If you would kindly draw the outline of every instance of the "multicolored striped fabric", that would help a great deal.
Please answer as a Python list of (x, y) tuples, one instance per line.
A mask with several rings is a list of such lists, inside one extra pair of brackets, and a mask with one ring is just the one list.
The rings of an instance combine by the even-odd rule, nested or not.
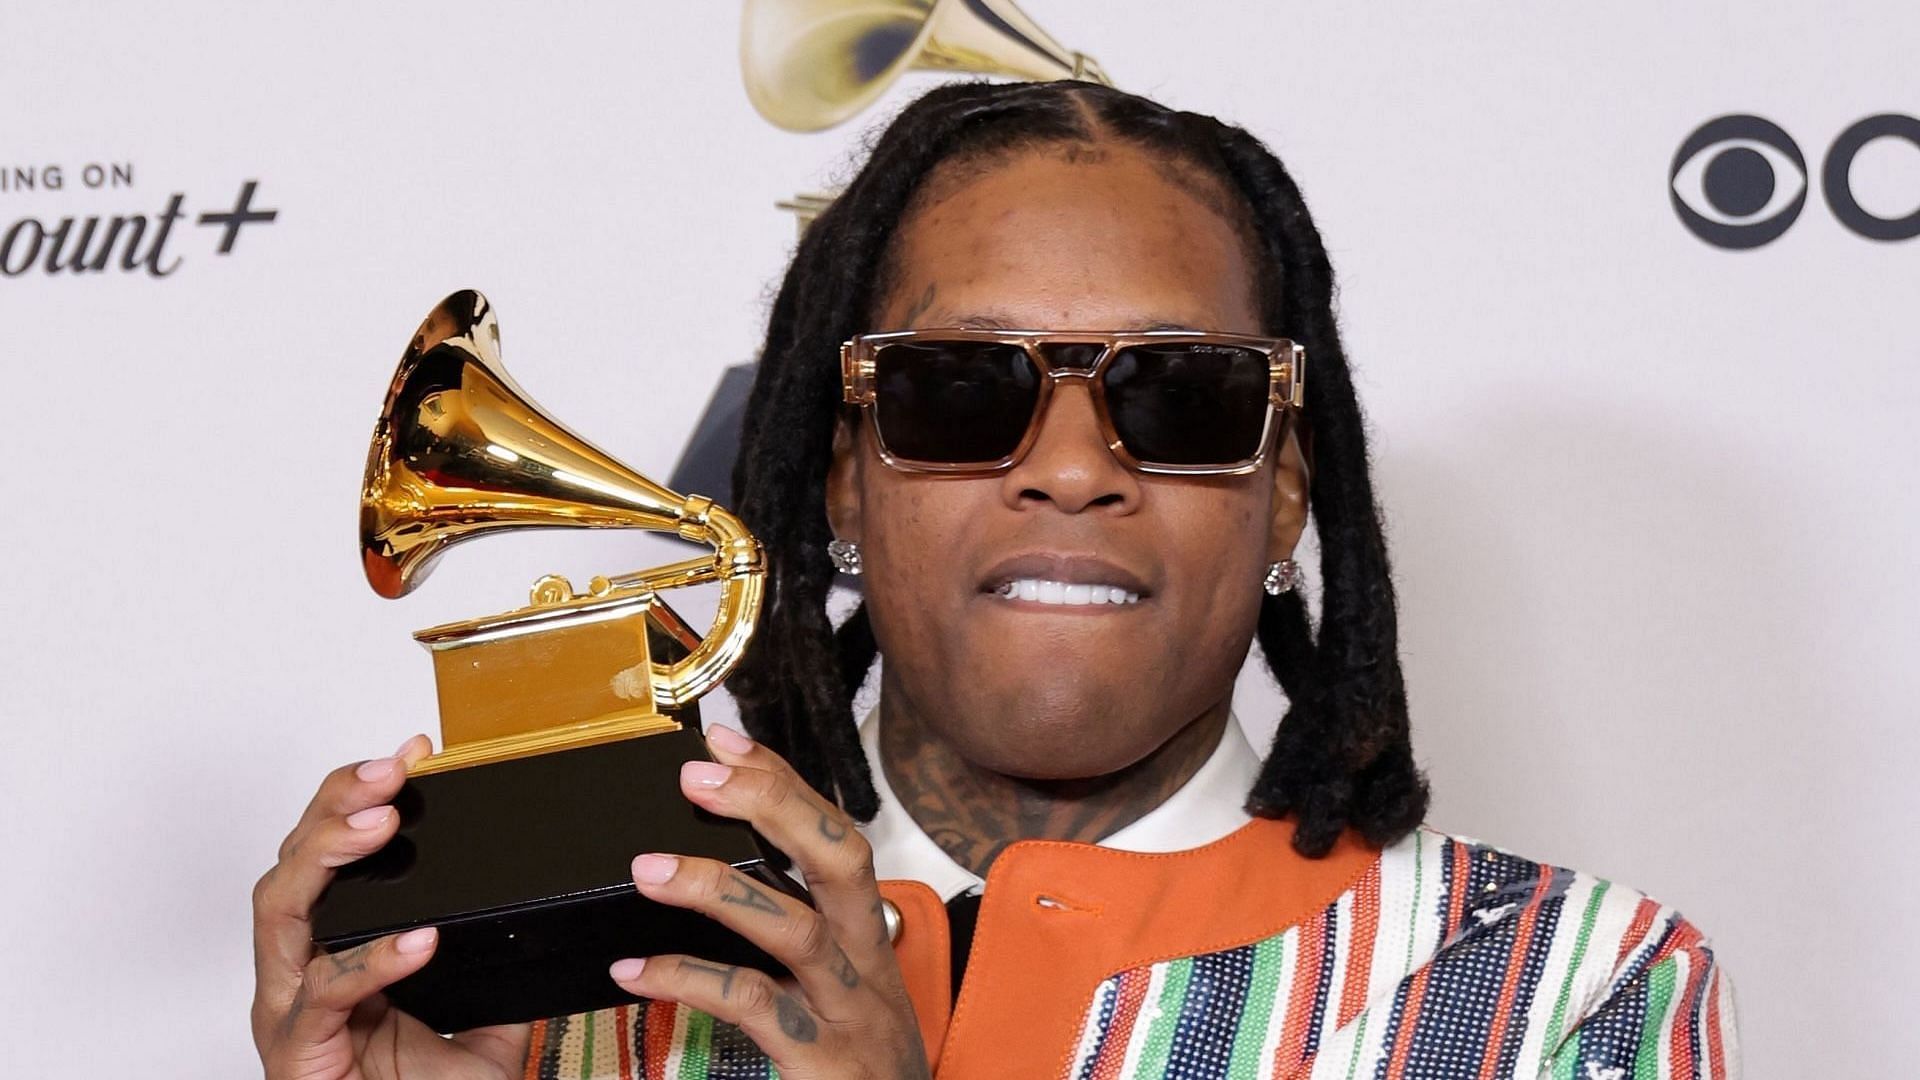
[(1482, 1080), (1513, 1077), (1588, 1080), (1731, 1077), (1739, 1070), (1731, 986), (1702, 935), (1675, 911), (1625, 887), (1423, 828), (1385, 852), (1361, 881), (1313, 919), (1274, 937), (1223, 952), (1174, 960), (1120, 973), (1101, 984), (1088, 1008), (1069, 1075), (1077, 1080), (1174, 1077), (1243, 1080), (1274, 1077)]
[[(1739, 1074), (1733, 991), (1706, 940), (1678, 912), (1626, 887), (1423, 827), (1383, 852), (1359, 880), (1313, 918), (1275, 936), (1223, 951), (1174, 959), (1118, 973), (1091, 989), (1076, 1043), (1061, 1050), (1068, 1080), (1175, 1078), (1179, 1080), (1414, 1080), (1724, 1080)], [(537, 1028), (525, 1080), (682, 1080), (773, 1076), (769, 1063), (739, 1031), (693, 1010), (666, 1003), (643, 1004), (547, 1022)], [(1036, 975), (1019, 993), (1075, 992)]]
[(536, 1023), (523, 1080), (766, 1080), (777, 1075), (759, 1048), (740, 1031), (697, 1010), (668, 1002), (640, 1002), (627, 1006)]

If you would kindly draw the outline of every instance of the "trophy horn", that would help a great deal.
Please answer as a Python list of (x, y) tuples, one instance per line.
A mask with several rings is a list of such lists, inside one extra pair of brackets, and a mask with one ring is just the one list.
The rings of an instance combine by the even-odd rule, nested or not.
[[(530, 607), (498, 616), (421, 632), (422, 643), (500, 636), (664, 588), (717, 580), (722, 590), (712, 630), (675, 663), (652, 663), (652, 702), (664, 709), (686, 704), (717, 684), (734, 666), (751, 636), (762, 599), (764, 559), (760, 546), (737, 517), (701, 495), (682, 496), (631, 469), (553, 419), (516, 384), (500, 361), (498, 327), (489, 302), (479, 292), (463, 291), (446, 298), (427, 316), (410, 343), (389, 387), (369, 452), (360, 507), (361, 560), (370, 586), (383, 597), (398, 598), (418, 586), (447, 547), (480, 536), (513, 529), (552, 527), (635, 528), (668, 532), (713, 547), (712, 555), (612, 578), (595, 578), (586, 594), (576, 594), (564, 578), (548, 576), (535, 583)], [(672, 629), (678, 617), (655, 612), (655, 620)]]
[(1035, 80), (1074, 78), (1110, 83), (1099, 64), (1083, 53), (1064, 48), (1010, 0), (746, 0), (742, 29), (742, 68), (748, 96), (761, 115), (777, 126), (795, 132), (820, 131), (850, 118), (875, 101), (902, 72), (911, 68), (983, 73)]

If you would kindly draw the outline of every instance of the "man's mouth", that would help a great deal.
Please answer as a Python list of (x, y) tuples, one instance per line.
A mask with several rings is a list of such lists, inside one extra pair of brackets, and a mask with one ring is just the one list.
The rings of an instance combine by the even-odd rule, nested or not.
[(1016, 578), (1006, 582), (996, 590), (998, 595), (1010, 600), (1020, 600), (1060, 606), (1089, 606), (1137, 604), (1140, 600), (1139, 594), (1114, 585), (1091, 583), (1072, 583), (1040, 578)]
[(987, 574), (981, 590), (1008, 601), (1066, 608), (1124, 607), (1139, 604), (1149, 591), (1143, 577), (1099, 556), (1041, 552), (1003, 560)]

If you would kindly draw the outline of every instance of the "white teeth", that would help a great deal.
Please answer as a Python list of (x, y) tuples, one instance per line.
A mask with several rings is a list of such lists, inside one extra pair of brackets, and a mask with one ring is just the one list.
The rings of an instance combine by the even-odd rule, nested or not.
[(1082, 606), (1112, 604), (1133, 604), (1139, 602), (1140, 595), (1117, 586), (1098, 584), (1068, 583), (1044, 579), (1023, 579), (1008, 581), (998, 591), (1003, 597), (1059, 606)]

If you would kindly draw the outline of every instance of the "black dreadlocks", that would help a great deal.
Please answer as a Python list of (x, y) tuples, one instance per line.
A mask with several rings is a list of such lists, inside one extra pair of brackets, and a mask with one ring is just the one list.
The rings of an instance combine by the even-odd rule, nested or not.
[(836, 423), (842, 415), (838, 362), (839, 343), (864, 330), (885, 292), (895, 236), (926, 179), (939, 168), (983, 163), (1025, 148), (1118, 141), (1155, 153), (1166, 165), (1217, 180), (1228, 192), (1228, 214), (1244, 226), (1265, 329), (1303, 343), (1310, 358), (1305, 415), (1311, 426), (1312, 481), (1309, 507), (1321, 541), (1322, 612), (1317, 636), (1297, 592), (1264, 599), (1256, 635), (1267, 662), (1291, 703), (1247, 803), (1255, 815), (1296, 818), (1295, 848), (1307, 857), (1323, 856), (1346, 826), (1381, 845), (1400, 839), (1424, 818), (1429, 792), (1412, 754), (1387, 550), (1371, 487), (1363, 423), (1335, 323), (1330, 262), (1298, 189), (1279, 161), (1245, 130), (1107, 87), (1066, 82), (1003, 84), (967, 83), (940, 86), (906, 108), (879, 137), (858, 176), (806, 232), (776, 299), (748, 407), (732, 484), (740, 514), (766, 545), (770, 563), (768, 599), (758, 640), (729, 682), (750, 733), (786, 757), (806, 780), (864, 821), (877, 811), (876, 793), (851, 712), (852, 699), (878, 654), (864, 605), (834, 631), (825, 606), (831, 583), (825, 493)]

